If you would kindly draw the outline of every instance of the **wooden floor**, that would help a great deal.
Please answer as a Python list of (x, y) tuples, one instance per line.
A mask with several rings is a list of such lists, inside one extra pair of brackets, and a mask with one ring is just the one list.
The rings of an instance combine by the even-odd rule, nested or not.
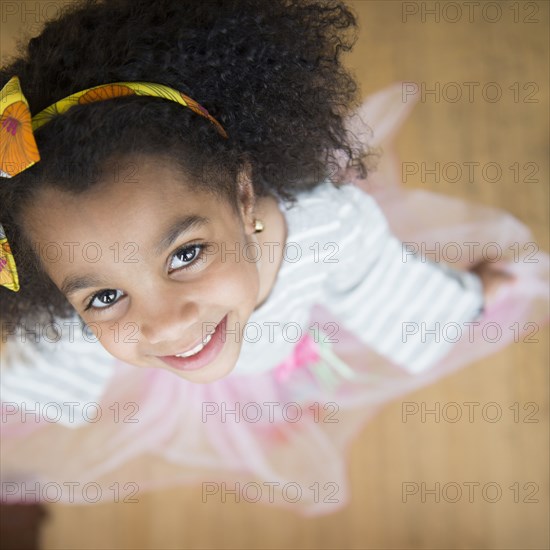
[[(43, 549), (301, 548), (438, 549), (543, 549), (549, 547), (548, 329), (540, 329), (537, 343), (518, 343), (435, 384), (403, 398), (433, 407), (434, 403), (497, 402), (506, 414), (494, 424), (477, 415), (474, 422), (401, 422), (401, 399), (387, 406), (364, 430), (352, 448), (350, 467), (354, 498), (348, 508), (331, 516), (304, 520), (290, 513), (249, 503), (201, 503), (200, 488), (180, 489), (141, 495), (138, 504), (115, 504), (80, 507), (49, 506), (51, 517), (42, 534)], [(361, 21), (361, 37), (349, 61), (361, 83), (364, 96), (398, 80), (422, 83), (431, 91), (439, 82), (440, 96), (428, 95), (418, 104), (396, 140), (401, 159), (421, 163), (478, 162), (480, 167), (496, 162), (503, 170), (500, 182), (478, 176), (475, 182), (430, 179), (406, 182), (411, 187), (420, 187), (504, 208), (531, 227), (542, 249), (548, 250), (549, 199), (548, 192), (548, 97), (549, 67), (548, 2), (488, 2), (479, 1), (470, 22), (467, 2), (351, 1)], [(424, 504), (419, 494), (402, 502), (402, 485), (406, 481), (431, 490), (439, 481), (442, 493), (438, 503), (428, 495)], [(518, 402), (522, 421), (528, 412), (521, 409), (525, 403), (535, 403), (537, 423), (515, 422), (508, 408)], [(2, 39), (3, 54), (9, 53), (20, 20), (2, 20), (9, 32)], [(490, 485), (484, 499), (480, 489), (490, 482), (502, 489), (502, 498), (493, 503)], [(452, 484), (445, 500), (443, 486), (448, 483), (460, 485), (463, 497), (453, 504)], [(478, 484), (472, 503), (468, 498), (468, 483)], [(495, 90), (502, 90), (502, 99), (491, 103)], [(439, 19), (427, 12), (439, 6)], [(465, 99), (452, 102), (458, 89)], [(468, 89), (474, 90), (473, 100), (469, 102)], [(514, 486), (519, 488), (518, 498), (514, 498)], [(518, 173), (508, 168), (517, 163)]]

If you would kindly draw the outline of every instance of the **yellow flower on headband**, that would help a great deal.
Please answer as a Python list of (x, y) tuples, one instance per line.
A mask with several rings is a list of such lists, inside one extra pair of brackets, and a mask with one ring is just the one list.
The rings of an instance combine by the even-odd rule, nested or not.
[(18, 77), (12, 77), (0, 92), (0, 134), (1, 138), (0, 151), (0, 176), (11, 177), (35, 164), (40, 158), (33, 132), (31, 116), (28, 103), (21, 90)]
[(4, 286), (13, 291), (18, 291), (20, 287), (19, 285), (19, 281), (14, 258), (12, 253), (3, 228), (0, 223), (0, 286)]
[[(164, 85), (146, 82), (118, 82), (100, 85), (80, 91), (58, 101), (31, 118), (29, 105), (21, 90), (19, 78), (14, 75), (0, 91), (0, 177), (11, 178), (38, 162), (40, 157), (33, 132), (57, 116), (65, 112), (72, 107), (129, 95), (158, 97), (176, 102), (209, 120), (214, 125), (221, 136), (227, 139), (227, 134), (219, 122), (204, 108), (188, 96), (174, 89)], [(3, 229), (0, 224), (0, 285), (15, 291), (19, 290), (19, 283), (15, 262)]]

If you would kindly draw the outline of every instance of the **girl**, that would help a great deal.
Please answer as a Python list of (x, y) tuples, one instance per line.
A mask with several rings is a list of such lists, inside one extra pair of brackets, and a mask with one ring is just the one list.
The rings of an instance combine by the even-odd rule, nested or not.
[[(357, 430), (387, 401), (430, 382), (496, 349), (481, 337), (485, 323), (539, 320), (533, 312), (543, 277), (539, 269), (503, 272), (476, 252), (458, 270), (423, 257), (399, 207), (415, 200), (388, 185), (382, 175), (368, 177), (371, 195), (365, 193), (369, 160), (389, 129), (380, 124), (372, 140), (365, 138), (365, 125), (385, 101), (396, 107), (393, 88), (357, 108), (358, 89), (340, 58), (353, 44), (356, 21), (352, 12), (339, 0), (224, 0), (205, 2), (113, 0), (78, 2), (28, 43), (28, 50), (2, 70), (2, 168), (0, 221), (5, 231), (2, 301), (3, 502), (56, 501), (83, 503), (114, 499), (132, 502), (146, 489), (202, 481), (204, 503), (235, 490), (240, 498), (288, 507), (306, 514), (330, 513), (349, 500), (343, 452)], [(454, 234), (460, 243), (491, 239), (506, 248), (505, 224), (523, 232), (517, 221), (500, 214), (486, 233)], [(461, 330), (462, 339), (442, 332), (449, 327)], [(425, 208), (432, 207), (436, 199), (425, 196)]]

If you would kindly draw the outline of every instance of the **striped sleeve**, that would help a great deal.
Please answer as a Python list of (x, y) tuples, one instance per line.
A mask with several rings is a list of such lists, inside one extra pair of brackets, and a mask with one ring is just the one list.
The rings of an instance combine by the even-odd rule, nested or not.
[(457, 330), (468, 330), (464, 324), (477, 318), (483, 307), (483, 295), (481, 281), (474, 273), (458, 271), (446, 265), (437, 263), (406, 253), (403, 245), (391, 232), (385, 217), (373, 198), (352, 184), (334, 190), (334, 199), (331, 211), (341, 222), (336, 241), (338, 253), (326, 283), (326, 307), (334, 313), (346, 328), (379, 353), (413, 374), (428, 369), (449, 352), (456, 339)]
[(0, 400), (3, 406), (22, 414), (26, 411), (29, 419), (38, 418), (51, 422), (53, 417), (57, 423), (70, 427), (77, 427), (86, 421), (85, 412), (90, 404), (98, 403), (106, 388), (108, 382), (114, 373), (114, 358), (107, 353), (98, 342), (86, 335), (80, 328), (69, 331), (61, 331), (61, 336), (54, 341), (45, 341), (45, 333), (28, 332), (19, 327), (3, 343), (0, 377)]

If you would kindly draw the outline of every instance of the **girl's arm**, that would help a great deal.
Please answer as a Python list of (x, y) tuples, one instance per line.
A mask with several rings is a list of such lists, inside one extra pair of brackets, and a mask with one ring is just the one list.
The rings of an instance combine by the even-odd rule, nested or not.
[(31, 325), (25, 330), (20, 327), (16, 329), (4, 324), (2, 328), (2, 360), (0, 368), (0, 397), (5, 415), (15, 414), (18, 418), (26, 412), (25, 422), (35, 422), (45, 414), (54, 418), (60, 424), (70, 427), (77, 427), (85, 421), (84, 408), (91, 403), (99, 403), (108, 381), (114, 373), (114, 359), (91, 337), (84, 335), (76, 319), (56, 322), (61, 333), (59, 338), (49, 331), (47, 325)]
[(398, 365), (414, 373), (428, 369), (450, 351), (458, 332), (467, 333), (482, 311), (484, 304), (483, 286), (479, 277), (474, 273), (456, 270), (446, 265), (424, 260), (410, 252), (391, 232), (385, 217), (373, 198), (354, 185), (347, 185), (335, 191), (331, 215), (341, 221), (335, 244), (339, 247), (336, 260), (329, 268), (329, 275), (325, 281), (326, 307), (338, 316), (343, 325), (379, 353)]

